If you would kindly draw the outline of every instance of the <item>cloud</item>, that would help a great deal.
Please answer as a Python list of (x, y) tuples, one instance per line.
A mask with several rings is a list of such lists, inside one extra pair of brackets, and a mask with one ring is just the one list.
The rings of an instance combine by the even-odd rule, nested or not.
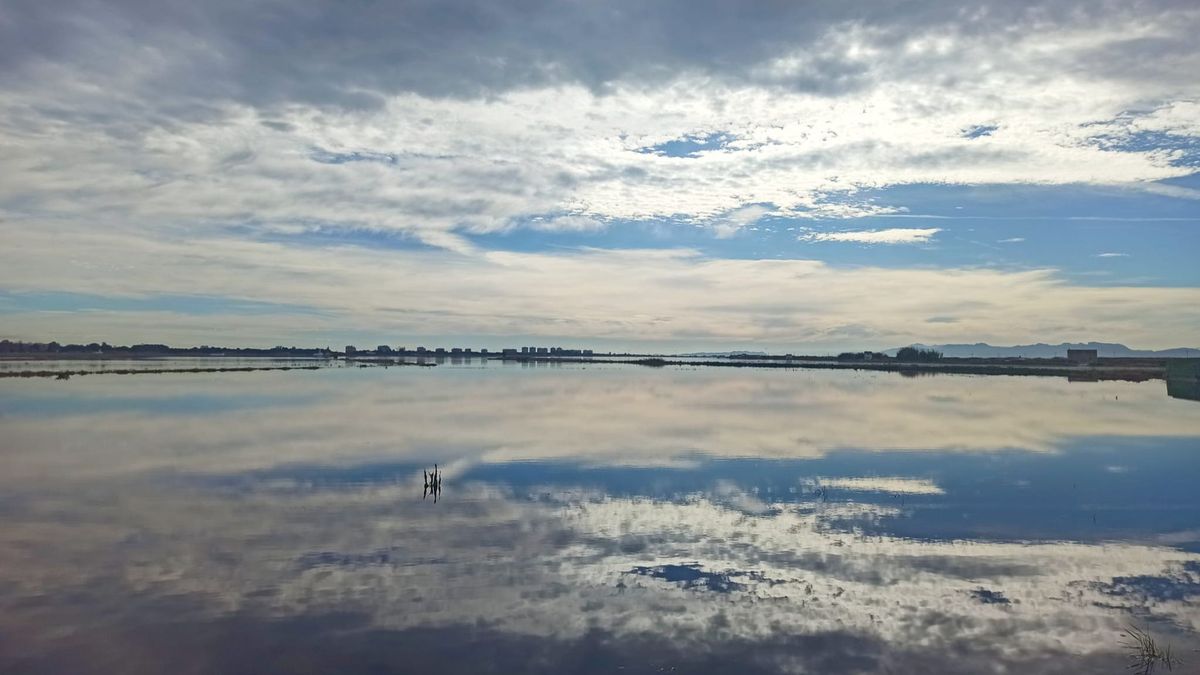
[[(535, 336), (617, 346), (694, 350), (695, 346), (755, 343), (785, 349), (879, 348), (893, 344), (974, 342), (1023, 343), (1031, 334), (1050, 342), (1108, 339), (1149, 348), (1180, 346), (1200, 331), (1200, 318), (1177, 308), (1200, 303), (1200, 289), (1177, 287), (1083, 286), (1067, 282), (1052, 269), (1031, 270), (840, 267), (813, 260), (718, 259), (685, 249), (609, 250), (560, 250), (552, 253), (479, 251), (468, 254), (441, 250), (354, 246), (318, 247), (298, 242), (184, 237), (149, 239), (116, 231), (62, 235), (51, 226), (19, 231), (19, 245), (0, 247), (0, 285), (11, 293), (56, 291), (111, 297), (198, 295), (304, 308), (303, 312), (195, 316), (165, 312), (9, 313), (4, 320), (12, 337), (119, 342), (157, 341), (219, 344), (342, 344), (350, 336), (388, 342), (468, 335), (496, 346), (512, 341), (494, 336)], [(927, 323), (925, 317), (956, 317), (953, 323)]]
[(816, 479), (816, 484), (828, 488), (855, 491), (880, 492), (894, 494), (904, 494), (927, 495), (944, 494), (944, 491), (931, 480), (900, 477), (823, 477)]
[(891, 228), (891, 229), (833, 232), (810, 232), (798, 237), (803, 241), (830, 242), (845, 242), (871, 244), (885, 244), (889, 245), (925, 243), (931, 240), (933, 236), (942, 230), (938, 228)]
[[(309, 0), (297, 2), (268, 1), (250, 6), (230, 0), (204, 2), (126, 0), (100, 8), (83, 0), (67, 0), (52, 9), (31, 0), (6, 4), (0, 61), (8, 71), (24, 74), (67, 64), (93, 75), (113, 76), (113, 65), (129, 67), (121, 83), (160, 87), (170, 96), (220, 97), (261, 106), (282, 102), (369, 109), (383, 97), (404, 93), (457, 98), (492, 96), (515, 90), (576, 85), (604, 93), (617, 81), (662, 86), (681, 72), (722, 81), (748, 81), (785, 90), (831, 95), (865, 89), (887, 76), (964, 69), (962, 54), (995, 49), (1051, 69), (1067, 67), (1132, 83), (1169, 79), (1187, 83), (1191, 50), (1187, 38), (1196, 16), (1188, 3), (1159, 1), (1128, 8), (1071, 0), (1045, 7), (1035, 3), (990, 1), (963, 13), (944, 0), (923, 0), (886, 12), (864, 0), (817, 6), (774, 5), (751, 12), (735, 11), (719, 0), (671, 0), (650, 6), (623, 0), (597, 7), (585, 4), (556, 7), (480, 0), (408, 1), (343, 8)], [(986, 78), (1004, 77), (1006, 61), (998, 58), (977, 74)], [(953, 130), (994, 124), (995, 116), (979, 115)], [(138, 30), (138, 45), (125, 45), (122, 30)], [(1036, 42), (1045, 35), (1057, 35), (1057, 43)], [(157, 58), (138, 60), (139, 48)], [(1164, 49), (1176, 59), (1156, 58)]]
[[(11, 603), (8, 622), (44, 629), (47, 605), (70, 589), (94, 588), (84, 602), (74, 599), (70, 616), (121, 623), (131, 598), (138, 600), (139, 617), (170, 613), (172, 623), (203, 622), (210, 636), (221, 617), (236, 616), (239, 635), (253, 635), (298, 618), (330, 645), (321, 617), (334, 616), (342, 634), (351, 616), (358, 633), (375, 635), (395, 651), (396, 631), (415, 630), (426, 643), (442, 629), (479, 637), (481, 629), (530, 640), (579, 640), (598, 633), (624, 648), (653, 637), (710, 661), (732, 645), (751, 644), (735, 669), (785, 634), (790, 665), (833, 651), (832, 661), (811, 670), (830, 673), (853, 657), (909, 673), (906, 651), (919, 641), (922, 659), (950, 660), (971, 672), (1066, 652), (1075, 664), (1088, 655), (1122, 661), (1097, 634), (1118, 635), (1130, 612), (1178, 623), (1172, 639), (1190, 648), (1196, 623), (1188, 597), (1149, 597), (1137, 588), (1185, 584), (1199, 556), (1174, 549), (1118, 542), (1103, 543), (921, 540), (844, 531), (829, 525), (841, 519), (895, 518), (898, 510), (857, 505), (781, 504), (777, 515), (748, 522), (746, 514), (697, 494), (684, 501), (637, 498), (581, 499), (563, 485), (548, 499), (484, 484), (464, 486), (431, 517), (406, 486), (365, 484), (278, 489), (242, 475), (234, 491), (198, 485), (185, 490), (152, 489), (141, 483), (121, 486), (121, 499), (63, 499), (60, 491), (84, 485), (94, 494), (110, 494), (112, 484), (51, 484), (60, 494), (21, 494), (38, 512), (53, 508), (64, 520), (53, 529), (22, 512), (2, 534), (0, 577), (13, 599), (49, 596), (35, 612), (31, 601)], [(981, 584), (1010, 601), (1002, 606), (979, 603)], [(121, 550), (130, 530), (141, 533), (138, 547), (113, 560), (111, 551)], [(842, 630), (855, 636), (848, 644), (828, 645), (819, 639)], [(45, 658), (46, 641), (33, 639), (28, 652)], [(1048, 659), (1059, 667), (1066, 656)]]
[[(380, 462), (379, 438), (389, 438), (388, 460), (405, 466), (437, 461), (452, 479), (474, 467), (512, 462), (549, 462), (555, 465), (669, 467), (690, 471), (707, 458), (737, 458), (753, 447), (756, 456), (792, 460), (824, 457), (849, 448), (870, 452), (925, 451), (988, 455), (1002, 449), (1055, 454), (1076, 446), (1080, 439), (1103, 435), (1118, 443), (1135, 443), (1139, 437), (1181, 438), (1200, 435), (1200, 420), (1188, 406), (1164, 405), (1162, 381), (1090, 383), (1082, 397), (1078, 385), (1063, 378), (992, 378), (984, 390), (973, 377), (927, 378), (915, 389), (912, 381), (889, 373), (848, 375), (825, 370), (786, 374), (744, 370), (649, 370), (629, 367), (548, 382), (496, 372), (484, 377), (460, 377), (393, 371), (354, 382), (356, 396), (344, 397), (344, 373), (264, 372), (253, 377), (203, 376), (89, 376), (71, 379), (72, 404), (37, 400), (6, 406), (5, 469), (0, 481), (6, 490), (56, 478), (119, 480), (171, 470), (197, 474), (220, 475), (306, 465), (349, 466)], [(844, 490), (914, 491), (931, 487), (894, 469), (878, 483), (840, 483)], [(729, 484), (714, 486), (714, 497), (745, 512), (770, 509)], [(797, 410), (822, 420), (797, 430)], [(397, 410), (422, 423), (396, 427)], [(463, 409), (471, 410), (475, 425), (460, 424)], [(54, 445), (43, 441), (47, 433), (64, 440)]]
[(582, 232), (596, 230), (605, 226), (602, 220), (586, 216), (568, 214), (547, 218), (539, 217), (534, 219), (529, 226), (533, 229), (554, 232), (564, 231), (573, 232)]
[(1094, 257), (1103, 258), (1108, 258), (1127, 257), (1130, 255), (1128, 253), (1114, 252), (1105, 252), (1103, 253), (1099, 253)]
[[(1052, 272), (840, 270), (810, 262), (719, 261), (681, 253), (599, 252), (515, 256), (487, 251), (483, 235), (529, 228), (529, 248), (547, 250), (559, 236), (581, 237), (616, 223), (651, 223), (667, 243), (677, 228), (729, 238), (765, 218), (822, 220), (910, 214), (909, 204), (878, 203), (870, 195), (893, 185), (1103, 185), (1193, 197), (1193, 189), (1155, 182), (1190, 174), (1175, 141), (1199, 135), (1196, 82), (1200, 53), (1193, 43), (1200, 12), (1186, 2), (1147, 2), (1131, 8), (1092, 2), (986, 2), (967, 12), (939, 0), (912, 2), (901, 13), (854, 1), (819, 7), (783, 3), (745, 13), (718, 2), (544, 6), (477, 1), (367, 3), (352, 10), (311, 0), (257, 3), (124, 0), (105, 4), (16, 0), (0, 10), (0, 229), (4, 289), (149, 296), (185, 293), (315, 307), (337, 317), (271, 315), (204, 324), (186, 313), (8, 314), (21, 334), (142, 339), (147, 326), (171, 340), (229, 341), (396, 335), (544, 335), (682, 343), (684, 339), (814, 345), (1029, 339), (1015, 325), (1048, 339), (1107, 337), (1162, 347), (1195, 333), (1195, 324), (1173, 317), (1151, 336), (1124, 302), (1144, 302), (1150, 313), (1189, 298), (1187, 289), (1090, 289), (1067, 284)], [(931, 242), (937, 228), (810, 232), (806, 240), (882, 244)], [(937, 291), (853, 313), (823, 298), (862, 288), (888, 298), (892, 283), (926, 284)], [(1028, 307), (1062, 311), (1070, 320), (1041, 319), (994, 292), (1010, 283), (1030, 292)], [(963, 312), (952, 305), (977, 293), (987, 311)], [(1086, 303), (1107, 308), (1095, 322), (1078, 314)], [(924, 324), (927, 316), (961, 316), (955, 324)], [(783, 292), (795, 293), (781, 310), (767, 308)], [(342, 242), (378, 242), (374, 251)], [(939, 332), (912, 335), (919, 324)]]
[[(1162, 381), (1073, 383), (1064, 378), (936, 377), (917, 381), (883, 373), (615, 368), (584, 373), (448, 372), (441, 369), (337, 370), (239, 375), (87, 376), (6, 398), (0, 487), (13, 507), (0, 531), (0, 581), (8, 626), (61, 622), (56, 610), (113, 621), (136, 599), (140, 618), (160, 607), (175, 622), (237, 616), (244, 636), (262, 621), (339, 611), (338, 627), (352, 611), (375, 629), (492, 626), (512, 634), (574, 637), (590, 632), (612, 633), (619, 642), (653, 633), (681, 644), (712, 644), (707, 622), (727, 612), (719, 642), (846, 630), (900, 646), (922, 639), (922, 652), (950, 634), (930, 625), (970, 627), (970, 643), (1048, 645), (1082, 654), (1100, 647), (1095, 636), (1140, 612), (1195, 630), (1194, 599), (1169, 595), (1184, 562), (1194, 571), (1200, 554), (1183, 550), (1195, 532), (1144, 533), (1137, 541), (1062, 540), (1079, 529), (1068, 521), (1009, 540), (1008, 531), (958, 516), (993, 511), (995, 502), (976, 473), (1003, 458), (1009, 478), (1061, 467), (1101, 471), (1108, 460), (1092, 451), (1098, 436), (1111, 448), (1182, 447), (1200, 432), (1200, 418), (1186, 405), (1165, 405)], [(732, 598), (630, 571), (667, 565), (733, 577)], [(445, 466), (449, 498), (433, 509), (420, 501), (419, 466)], [(956, 509), (952, 523), (903, 499), (942, 492)], [(708, 472), (629, 470), (631, 455), (645, 466), (691, 458)], [(981, 606), (971, 593), (984, 586), (1013, 601), (1004, 609)], [(802, 461), (829, 453), (850, 460), (842, 469)], [(834, 491), (828, 503), (814, 501), (815, 476)], [(855, 468), (887, 470), (880, 476), (854, 475)], [(70, 589), (91, 588), (85, 603)]]
[[(1148, 185), (1192, 172), (1171, 148), (1105, 142), (1137, 134), (1198, 135), (1195, 80), (1200, 54), (1190, 39), (1200, 24), (1200, 13), (1186, 3), (1152, 2), (1133, 7), (1066, 1), (1049, 8), (1000, 1), (952, 12), (943, 0), (923, 0), (901, 12), (877, 10), (872, 3), (848, 2), (818, 8), (786, 4), (737, 13), (720, 2), (541, 6), (463, 0), (369, 4), (351, 10), (310, 0), (285, 3), (69, 2), (10, 2), (0, 22), (0, 173), (0, 216), (74, 219), (85, 229), (99, 215), (148, 231), (239, 228), (244, 233), (360, 231), (397, 233), (436, 246), (465, 250), (464, 236), (523, 227), (569, 232), (627, 220), (704, 225), (726, 237), (744, 224), (729, 216), (758, 205), (783, 218), (842, 218), (898, 212), (904, 205), (880, 205), (858, 197), (863, 190), (911, 183)], [(1188, 188), (1148, 187), (1179, 196)]]
[(715, 221), (713, 227), (717, 237), (724, 238), (732, 236), (739, 230), (756, 222), (761, 218), (771, 213), (771, 209), (762, 205), (749, 205), (732, 211)]
[(1023, 237), (1014, 237), (998, 240), (997, 239), (997, 243), (1019, 243), (1027, 240)]

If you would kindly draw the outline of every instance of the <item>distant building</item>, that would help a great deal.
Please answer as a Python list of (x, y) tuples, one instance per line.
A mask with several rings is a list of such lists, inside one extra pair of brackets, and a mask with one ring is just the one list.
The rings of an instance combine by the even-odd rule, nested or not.
[(446, 352), (445, 348), (439, 347), (435, 349), (435, 354), (442, 355), (446, 353)]
[(1174, 359), (1169, 359), (1166, 364), (1166, 376), (1168, 380), (1185, 380), (1200, 381), (1200, 359), (1196, 358), (1176, 358)]
[(1098, 358), (1098, 350), (1094, 349), (1067, 349), (1067, 358), (1070, 363), (1084, 365), (1094, 363)]
[(460, 355), (464, 352), (462, 348), (452, 348), (450, 352), (454, 355)]
[(1166, 365), (1166, 383), (1168, 396), (1174, 398), (1200, 401), (1200, 359), (1194, 358), (1178, 358), (1176, 359), (1168, 359)]
[[(838, 354), (836, 358), (840, 361), (847, 361), (851, 362), (864, 361), (887, 360), (888, 356), (883, 353), (865, 351), (863, 352), (846, 352)], [(788, 355), (789, 359), (794, 357)]]
[(540, 355), (547, 355), (549, 351), (548, 348), (542, 347), (538, 347), (540, 348), (536, 348), (536, 353)]
[(355, 346), (351, 345), (347, 345), (345, 348), (345, 352), (346, 356), (352, 356), (356, 354), (357, 350)]
[(379, 345), (376, 349), (376, 354), (392, 354), (392, 348), (387, 345)]

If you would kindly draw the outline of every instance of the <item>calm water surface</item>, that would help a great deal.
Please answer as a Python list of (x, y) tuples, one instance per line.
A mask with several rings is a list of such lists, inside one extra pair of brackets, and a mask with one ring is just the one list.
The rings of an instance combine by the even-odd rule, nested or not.
[[(89, 375), (68, 381), (0, 379), (0, 671), (41, 673), (344, 673), (953, 672), (1126, 672), (1119, 631), (1135, 623), (1172, 645), (1190, 673), (1200, 659), (1200, 403), (1167, 397), (1164, 383), (1072, 383), (1055, 378), (942, 376), (910, 378), (888, 373), (486, 364), (465, 362), (430, 368), (361, 368), (218, 374)], [(422, 470), (437, 463), (445, 474), (439, 499), (423, 495)]]

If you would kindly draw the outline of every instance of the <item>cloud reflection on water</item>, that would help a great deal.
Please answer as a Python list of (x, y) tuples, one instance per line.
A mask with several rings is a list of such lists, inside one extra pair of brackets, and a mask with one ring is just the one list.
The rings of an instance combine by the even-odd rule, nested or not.
[[(7, 386), (0, 395), (0, 414), (4, 414), (7, 479), (19, 481), (58, 470), (75, 476), (165, 469), (188, 472), (227, 472), (306, 462), (332, 465), (401, 460), (477, 463), (564, 459), (602, 465), (664, 466), (692, 456), (789, 458), (816, 457), (841, 449), (967, 452), (1009, 449), (1050, 452), (1081, 436), (1200, 436), (1200, 420), (1192, 403), (1164, 398), (1161, 382), (1072, 383), (1055, 378), (953, 376), (907, 379), (884, 373), (647, 370), (624, 367), (589, 367), (584, 374), (573, 369), (515, 369), (492, 366), (485, 370), (452, 368), (260, 373), (244, 377), (93, 376), (69, 383), (36, 382)], [(273, 409), (255, 405), (233, 411), (199, 405), (201, 400), (235, 397), (272, 403)], [(129, 402), (117, 412), (103, 402), (114, 396)], [(175, 398), (174, 412), (160, 401)], [(38, 410), (53, 412), (53, 425)]]
[[(144, 486), (124, 492), (117, 501), (82, 496), (74, 506), (44, 502), (25, 514), (26, 527), (6, 529), (2, 578), (10, 599), (4, 615), (10, 620), (28, 620), (28, 603), (63, 606), (45, 594), (88, 597), (80, 612), (98, 621), (155, 598), (187, 598), (196, 606), (161, 620), (207, 621), (231, 615), (273, 621), (350, 612), (377, 630), (401, 631), (474, 625), (515, 635), (569, 643), (600, 631), (618, 641), (655, 636), (676, 645), (718, 650), (720, 643), (770, 642), (780, 636), (855, 635), (897, 658), (911, 647), (935, 654), (962, 648), (964, 640), (1016, 660), (1057, 651), (1081, 656), (1106, 649), (1128, 617), (1148, 618), (1192, 635), (1200, 626), (1188, 594), (1116, 592), (1141, 578), (1187, 583), (1178, 570), (1200, 564), (1200, 556), (1160, 547), (1114, 543), (1099, 546), (1066, 542), (1019, 543), (928, 541), (850, 533), (825, 527), (830, 519), (887, 517), (896, 511), (859, 504), (784, 505), (770, 517), (754, 517), (701, 496), (681, 504), (645, 499), (582, 498), (577, 491), (549, 500), (469, 485), (434, 509), (415, 501), (408, 486), (369, 486), (346, 490), (256, 491), (238, 494), (181, 493)], [(1004, 596), (1008, 603), (980, 603), (979, 588)], [(689, 569), (692, 583), (673, 573)]]
[[(1164, 544), (1187, 533), (1147, 529), (1144, 536), (1091, 541), (1049, 536), (1004, 508), (1019, 537), (947, 536), (912, 506), (952, 518), (993, 506), (970, 501), (981, 487), (952, 472), (937, 480), (903, 468), (995, 462), (996, 451), (1043, 457), (1074, 458), (1081, 438), (1128, 439), (1147, 446), (1122, 460), (1126, 473), (1109, 472), (1111, 457), (1096, 457), (1094, 474), (1120, 485), (1143, 485), (1139, 468), (1152, 461), (1178, 463), (1169, 440), (1200, 436), (1200, 420), (1164, 397), (1160, 383), (1069, 383), (1038, 378), (901, 378), (876, 374), (673, 371), (604, 368), (586, 371), (379, 371), (89, 379), (0, 389), (0, 402), (24, 402), (4, 418), (0, 550), (0, 633), (22, 636), (23, 663), (53, 666), (55, 654), (92, 652), (103, 639), (143, 655), (149, 673), (175, 645), (206, 653), (232, 649), (225, 632), (239, 626), (249, 656), (259, 640), (281, 640), (287, 651), (321, 643), (339, 655), (346, 644), (397, 670), (411, 666), (378, 656), (376, 640), (396, 645), (397, 655), (458, 644), (450, 671), (541, 658), (546, 672), (574, 657), (578, 671), (626, 662), (782, 672), (983, 671), (1001, 663), (1024, 672), (1076, 672), (1087, 664), (1124, 665), (1113, 653), (1123, 623), (1148, 621), (1182, 648), (1198, 644), (1194, 591), (1200, 554)], [(97, 402), (109, 396), (211, 400), (221, 394), (277, 401), (242, 412), (217, 406), (114, 410)], [(437, 505), (420, 501), (419, 467), (436, 461), (446, 473), (445, 494)], [(1141, 501), (1194, 510), (1168, 490)], [(145, 625), (193, 627), (167, 639)], [(13, 663), (14, 643), (0, 641), (0, 665)], [(1123, 513), (1131, 507), (1112, 494), (1106, 504)], [(866, 465), (837, 459), (851, 447)], [(831, 500), (811, 491), (819, 484), (835, 490)], [(807, 480), (797, 462), (818, 462)]]

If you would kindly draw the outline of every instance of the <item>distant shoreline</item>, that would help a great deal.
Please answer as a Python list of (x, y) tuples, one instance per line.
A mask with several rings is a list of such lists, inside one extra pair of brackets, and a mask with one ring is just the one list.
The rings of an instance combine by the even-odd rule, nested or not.
[(203, 373), (304, 370), (316, 370), (325, 367), (320, 365), (304, 365), (302, 366), (264, 366), (193, 368), (150, 368), (138, 369), (130, 368), (106, 370), (40, 370), (0, 371), (0, 378), (44, 378), (67, 379), (78, 376), (114, 374), (120, 375), (141, 374)]
[(566, 359), (531, 357), (503, 360), (535, 362), (606, 363), (648, 366), (652, 367), (685, 366), (748, 368), (854, 370), (924, 374), (953, 374), (1067, 377), (1082, 380), (1113, 380), (1144, 381), (1154, 379), (1165, 379), (1165, 366), (1156, 364), (1077, 366), (1054, 364), (979, 363), (977, 358), (967, 363), (957, 363), (952, 360), (933, 362), (847, 361), (801, 359), (752, 361), (748, 360), (684, 360), (656, 357), (624, 359)]
[[(0, 378), (51, 378), (64, 380), (73, 377), (91, 375), (112, 375), (203, 373), (253, 372), (260, 371), (316, 370), (331, 367), (329, 363), (313, 363), (300, 365), (226, 366), (199, 367), (137, 368), (123, 368), (91, 370), (18, 370), (8, 371), (0, 370)], [(423, 363), (399, 362), (372, 359), (365, 359), (354, 364), (358, 367), (389, 367), (394, 366), (405, 367), (433, 366), (437, 364)], [(77, 363), (80, 359), (63, 359)], [(52, 359), (39, 359), (43, 361), (52, 361)], [(295, 359), (276, 359), (290, 361)], [(112, 359), (99, 359), (107, 361)]]
[[(703, 367), (841, 370), (888, 372), (912, 375), (951, 374), (1066, 377), (1078, 381), (1120, 380), (1137, 382), (1155, 379), (1166, 379), (1166, 359), (1118, 358), (1102, 359), (1095, 364), (1067, 365), (1058, 360), (1040, 363), (1033, 359), (1016, 362), (1012, 359), (945, 359), (933, 362), (859, 361), (841, 361), (823, 357), (692, 359), (656, 356), (570, 357), (515, 356), (448, 356), (418, 357), (417, 361), (401, 358), (365, 357), (361, 358), (247, 357), (200, 356), (183, 358), (198, 360), (212, 359), (303, 362), (285, 365), (207, 366), (182, 367), (50, 370), (42, 369), (0, 371), (0, 378), (37, 377), (66, 379), (70, 377), (94, 374), (144, 374), (313, 370), (329, 367), (332, 363), (355, 364), (360, 367), (381, 366), (434, 366), (441, 362), (479, 359), (521, 363), (554, 364), (614, 364), (653, 367)], [(74, 355), (55, 357), (41, 354), (33, 358), (4, 355), (0, 362), (28, 360), (43, 362), (136, 361), (174, 360), (181, 357), (110, 355)]]

